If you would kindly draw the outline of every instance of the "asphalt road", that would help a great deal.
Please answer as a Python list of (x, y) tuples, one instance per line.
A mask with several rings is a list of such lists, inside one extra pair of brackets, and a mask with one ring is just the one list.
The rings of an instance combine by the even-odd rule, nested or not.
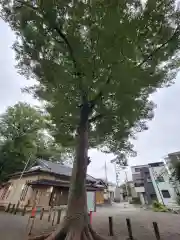
[(27, 240), (26, 227), (28, 219), (29, 218), (25, 217), (17, 216), (2, 212), (0, 212), (0, 240)]
[(114, 230), (115, 234), (119, 240), (127, 239), (128, 233), (126, 223), (126, 218), (130, 218), (132, 225), (133, 237), (138, 240), (156, 240), (152, 224), (153, 221), (158, 223), (159, 228), (161, 237), (161, 240), (180, 240), (180, 215), (173, 214), (169, 213), (161, 213), (153, 212), (149, 210), (144, 210), (140, 208), (134, 208), (130, 206), (125, 208), (124, 208), (122, 204), (114, 204), (114, 206), (108, 208), (104, 211), (102, 207), (99, 212), (94, 216), (93, 225), (99, 234), (106, 236), (109, 234), (108, 227), (108, 216), (113, 216)]
[[(117, 239), (122, 240), (127, 239), (128, 233), (126, 225), (126, 217), (131, 219), (134, 238), (138, 240), (156, 240), (153, 230), (152, 226), (152, 222), (155, 221), (158, 223), (161, 235), (162, 240), (180, 240), (180, 215), (178, 215), (167, 213), (156, 213), (137, 208), (137, 209), (130, 206), (125, 206), (125, 208), (123, 204), (115, 204), (112, 206), (102, 207), (98, 208), (96, 213), (93, 213), (93, 227), (98, 233), (108, 237), (108, 217), (113, 215), (114, 229), (115, 234), (117, 237)], [(0, 212), (0, 240), (27, 240), (26, 228), (28, 220), (28, 217), (16, 216), (6, 213)], [(37, 234), (47, 228), (52, 229), (51, 223), (47, 223), (47, 220), (41, 221), (37, 220), (35, 225), (36, 225), (32, 233)]]

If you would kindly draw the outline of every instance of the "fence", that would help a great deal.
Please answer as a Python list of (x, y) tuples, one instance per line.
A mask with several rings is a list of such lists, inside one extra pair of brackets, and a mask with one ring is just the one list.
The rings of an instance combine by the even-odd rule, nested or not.
[[(24, 207), (24, 208), (20, 210), (19, 208), (19, 204), (15, 205), (16, 204), (8, 204), (7, 209), (6, 207), (5, 211), (15, 215), (19, 213), (23, 216), (27, 214), (29, 214), (29, 216), (27, 226), (27, 232), (30, 236), (34, 225), (36, 221), (36, 219), (41, 220), (47, 219), (46, 220), (52, 225), (50, 226), (54, 226), (60, 223), (65, 216), (66, 214), (66, 205), (53, 207), (49, 208), (49, 210), (46, 210), (42, 207), (37, 207), (31, 208), (31, 211), (28, 211), (27, 207)], [(126, 224), (128, 232), (128, 239), (130, 240), (134, 240), (133, 230), (131, 221), (128, 217), (126, 220)], [(152, 222), (152, 229), (154, 232), (154, 236), (156, 240), (161, 240), (161, 236), (159, 228), (157, 222)], [(108, 219), (109, 227), (109, 236), (114, 236), (113, 216), (112, 218), (111, 215)], [(89, 215), (90, 224), (92, 224), (92, 212), (90, 212)]]
[[(50, 207), (48, 210), (42, 207), (33, 207), (30, 209), (29, 207), (19, 208), (19, 202), (17, 205), (9, 203), (6, 209), (5, 208), (5, 212), (10, 213), (15, 215), (18, 214), (22, 216), (28, 215), (28, 221), (26, 229), (28, 235), (31, 235), (33, 228), (37, 220), (46, 220), (51, 226), (55, 226), (60, 223), (65, 216), (66, 214), (66, 210), (67, 206), (65, 205)], [(92, 212), (90, 212), (89, 215), (89, 219), (90, 225), (92, 222)]]
[[(126, 220), (126, 224), (128, 232), (128, 240), (135, 240), (135, 237), (134, 239), (133, 233), (131, 221), (128, 217)], [(154, 233), (155, 239), (157, 240), (161, 240), (161, 238), (159, 228), (157, 222), (152, 222), (152, 226)], [(113, 220), (113, 217), (109, 217), (109, 236), (114, 236)]]

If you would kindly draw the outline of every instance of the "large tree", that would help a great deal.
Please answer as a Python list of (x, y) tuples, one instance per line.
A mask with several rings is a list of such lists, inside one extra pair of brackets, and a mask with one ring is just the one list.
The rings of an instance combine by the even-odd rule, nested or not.
[(140, 0), (123, 0), (119, 1), (99, 0), (56, 0), (52, 1), (42, 0), (1, 0), (1, 16), (10, 26), (17, 36), (14, 46), (16, 53), (17, 67), (20, 73), (28, 78), (35, 78), (38, 83), (32, 90), (37, 97), (46, 101), (47, 108), (56, 126), (56, 138), (66, 146), (76, 144), (76, 150), (71, 185), (69, 194), (67, 216), (60, 230), (56, 231), (49, 239), (98, 239), (98, 235), (94, 232), (88, 222), (86, 200), (85, 181), (88, 162), (88, 148), (97, 146), (105, 151), (112, 152), (116, 155), (118, 160), (124, 160), (127, 155), (133, 153), (132, 146), (129, 140), (137, 132), (147, 129), (146, 121), (152, 118), (154, 105), (149, 99), (149, 95), (153, 93), (156, 89), (170, 84), (176, 75), (179, 64), (179, 57), (178, 52), (180, 44), (179, 33), (180, 11), (175, 6), (175, 0), (148, 0), (142, 4)]
[(41, 158), (49, 160), (60, 160), (62, 150), (59, 145), (55, 143), (54, 139), (48, 133), (49, 119), (40, 110), (25, 103), (20, 103), (8, 108), (0, 117), (0, 181), (7, 180), (9, 174), (19, 171), (23, 170), (28, 161), (30, 166), (37, 158)]

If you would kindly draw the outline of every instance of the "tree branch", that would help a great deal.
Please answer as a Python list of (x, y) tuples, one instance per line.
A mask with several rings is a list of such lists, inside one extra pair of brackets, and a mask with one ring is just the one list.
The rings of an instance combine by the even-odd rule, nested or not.
[(90, 121), (88, 122), (92, 123), (96, 121), (97, 120), (102, 119), (103, 115), (104, 114), (98, 114), (96, 115), (88, 120)]
[[(166, 41), (153, 51), (147, 56), (145, 57), (143, 61), (136, 65), (135, 67), (140, 67), (145, 63), (154, 55), (166, 45), (179, 33), (179, 29), (180, 27), (178, 26), (172, 36)], [(97, 94), (94, 98), (94, 99), (90, 101), (91, 106), (92, 110), (95, 106), (97, 102), (103, 95), (103, 88), (97, 93)], [(110, 83), (110, 76), (106, 81), (103, 87), (105, 87), (107, 85)], [(123, 59), (122, 62), (124, 61)]]
[(152, 55), (154, 55), (166, 45), (171, 41), (172, 41), (173, 38), (177, 35), (179, 30), (179, 26), (178, 26), (172, 36), (166, 41), (153, 51), (147, 56), (145, 58), (142, 62), (136, 65), (136, 67), (140, 67), (141, 66), (145, 63), (152, 57), (154, 56)]
[[(82, 78), (85, 75), (78, 69), (78, 65), (74, 55), (73, 49), (67, 37), (55, 23), (53, 27), (46, 18), (44, 14), (42, 14), (42, 15), (51, 29), (56, 31), (62, 39), (66, 45), (68, 49), (68, 51), (73, 63), (75, 71), (75, 75), (78, 79), (79, 77), (80, 85), (80, 89), (82, 97), (82, 102), (88, 101), (87, 100), (87, 94), (85, 90), (83, 89)], [(17, 2), (21, 4), (21, 6), (16, 6), (18, 7), (16, 8), (24, 6), (28, 7), (34, 11), (38, 12), (39, 10), (39, 8), (31, 5), (24, 1), (18, 0), (16, 0)], [(59, 44), (60, 42), (56, 40)]]

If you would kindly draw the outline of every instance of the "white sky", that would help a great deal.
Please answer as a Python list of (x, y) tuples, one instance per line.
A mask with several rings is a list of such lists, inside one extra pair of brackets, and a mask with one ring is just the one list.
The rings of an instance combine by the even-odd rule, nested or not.
[[(149, 130), (138, 135), (138, 138), (135, 142), (135, 149), (137, 152), (137, 157), (129, 160), (129, 164), (132, 165), (144, 164), (150, 162), (160, 161), (167, 153), (180, 150), (180, 80), (180, 74), (176, 80), (174, 85), (169, 88), (159, 90), (153, 97), (154, 100), (157, 105), (157, 108), (155, 112), (155, 117), (149, 124)], [(4, 112), (8, 106), (13, 105), (19, 101), (25, 101), (35, 105), (38, 102), (30, 96), (21, 92), (21, 88), (28, 84), (28, 81), (18, 74), (14, 66), (15, 65), (14, 54), (11, 47), (15, 37), (9, 27), (0, 19), (0, 113)], [(106, 160), (107, 162), (107, 166), (108, 180), (115, 181), (114, 166), (109, 162), (113, 158), (112, 154), (107, 155), (97, 151), (94, 149), (89, 151), (92, 162), (88, 167), (88, 171), (92, 176), (97, 177), (105, 178), (105, 173), (104, 166)], [(122, 172), (122, 180), (124, 179), (124, 175)]]

